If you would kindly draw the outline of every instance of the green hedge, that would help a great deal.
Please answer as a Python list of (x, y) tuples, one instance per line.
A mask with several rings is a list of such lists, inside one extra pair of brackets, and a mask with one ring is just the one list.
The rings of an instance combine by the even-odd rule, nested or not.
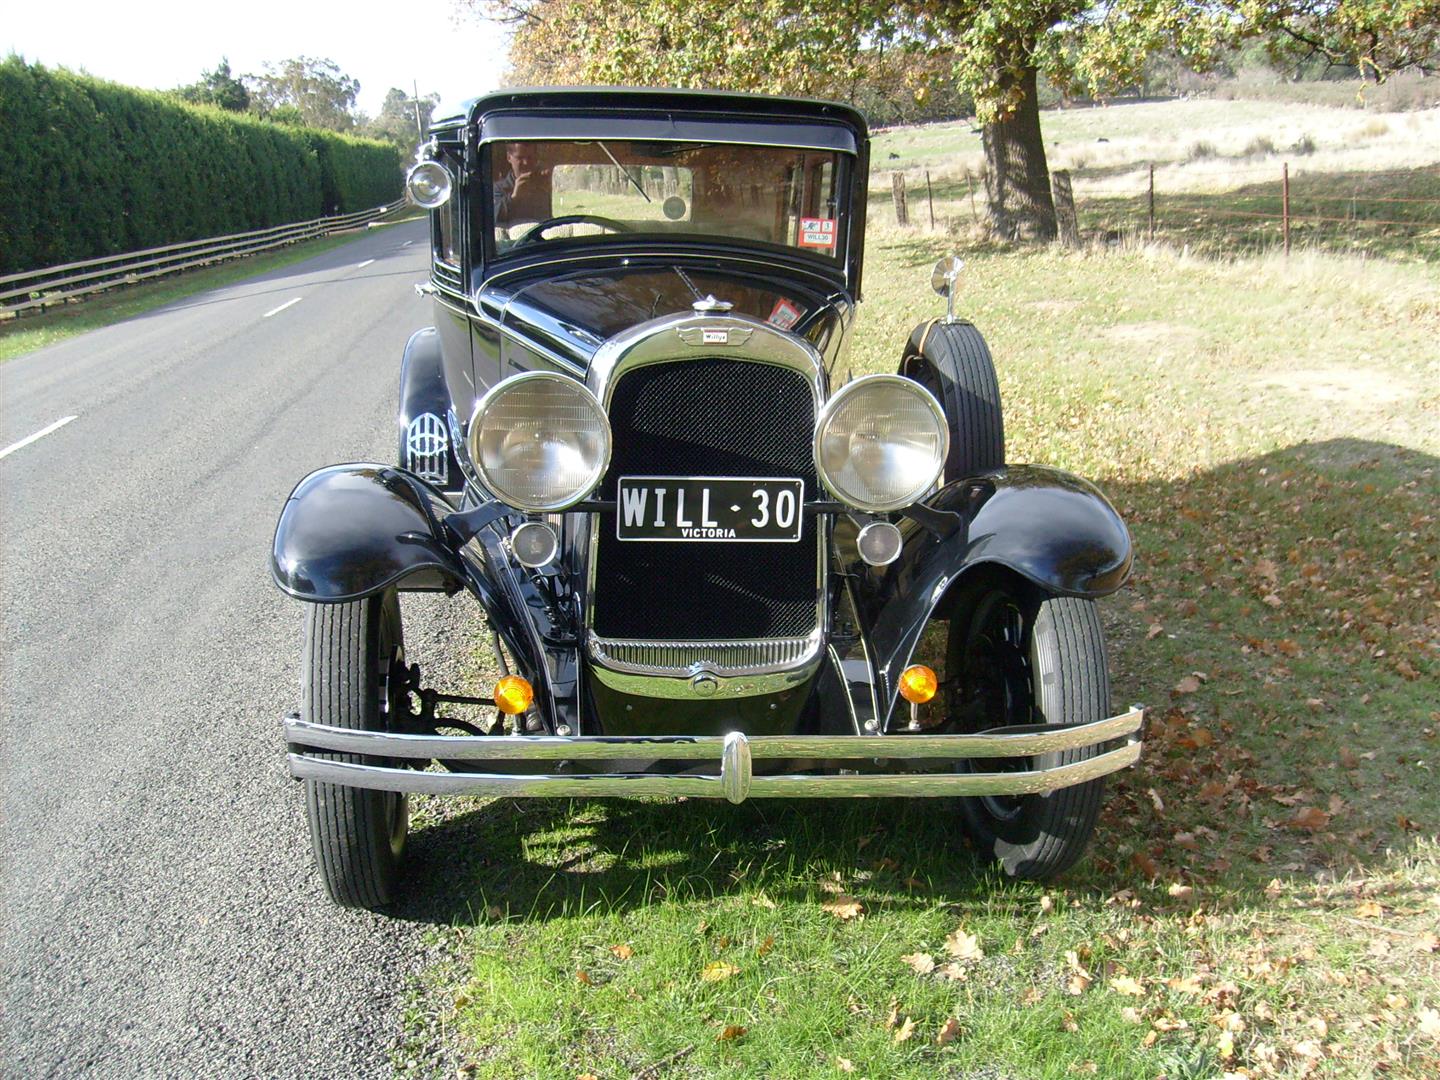
[(36, 65), (12, 55), (0, 63), (0, 274), (261, 228), (382, 205), (399, 197), (402, 181), (400, 156), (393, 146), (330, 132), (281, 126), (210, 107), (185, 105), (170, 97)]

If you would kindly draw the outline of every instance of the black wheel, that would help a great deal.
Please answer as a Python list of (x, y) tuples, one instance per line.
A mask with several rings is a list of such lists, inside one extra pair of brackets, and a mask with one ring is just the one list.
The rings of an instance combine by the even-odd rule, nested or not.
[(999, 386), (990, 352), (980, 332), (970, 323), (933, 320), (916, 326), (906, 346), (899, 372), (925, 385), (941, 404), (949, 422), (950, 446), (943, 477), (945, 483), (1001, 467), (1004, 463), (1004, 435)]
[[(366, 730), (386, 730), (405, 703), (402, 695), (403, 637), (397, 592), (392, 588), (383, 594), (349, 603), (311, 605), (308, 613), (302, 686), (303, 716), (319, 724)], [(394, 899), (408, 828), (408, 800), (404, 795), (306, 780), (306, 806), (314, 858), (332, 901), (346, 907), (377, 908)], [(359, 762), (357, 755), (330, 754), (329, 760)]]
[[(951, 618), (947, 662), (951, 717), (956, 730), (967, 732), (1014, 724), (1073, 725), (1105, 718), (1109, 704), (1109, 682), (1102, 630), (1093, 600), (1038, 595), (1014, 582), (994, 578), (963, 594)], [(998, 860), (1008, 874), (1025, 879), (1050, 879), (1071, 867), (1086, 850), (1102, 803), (1103, 778), (1040, 795), (975, 797), (959, 799), (961, 817), (980, 850)], [(1096, 753), (1089, 747), (1026, 759), (978, 759), (968, 767), (976, 771), (1053, 767), (1083, 760)]]

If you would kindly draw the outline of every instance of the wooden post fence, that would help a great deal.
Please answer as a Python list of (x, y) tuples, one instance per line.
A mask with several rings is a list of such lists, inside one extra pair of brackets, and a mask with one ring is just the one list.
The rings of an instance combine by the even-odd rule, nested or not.
[(904, 226), (909, 224), (905, 179), (903, 173), (897, 171), (892, 174), (892, 188), (895, 211), (898, 225)]
[(1290, 253), (1291, 247), (1290, 218), (1290, 191), (1288, 171), (1288, 161), (1282, 165), (1282, 231), (1284, 252), (1287, 257)]
[(933, 198), (933, 190), (929, 173), (926, 169), (925, 174), (929, 212), (930, 228), (935, 228), (935, 220)]
[(1149, 167), (1148, 214), (1148, 230), (1149, 240), (1153, 242), (1155, 238), (1156, 223), (1155, 218), (1155, 211), (1154, 166), (1152, 162)]

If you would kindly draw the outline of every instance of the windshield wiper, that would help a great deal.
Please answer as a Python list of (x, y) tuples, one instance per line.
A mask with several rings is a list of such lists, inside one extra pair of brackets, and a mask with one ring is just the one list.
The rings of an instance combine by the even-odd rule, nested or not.
[(627, 169), (621, 165), (603, 142), (597, 141), (597, 144), (611, 161), (627, 180), (631, 183), (647, 202), (653, 202), (650, 196), (644, 191), (643, 186), (636, 181), (629, 173)]

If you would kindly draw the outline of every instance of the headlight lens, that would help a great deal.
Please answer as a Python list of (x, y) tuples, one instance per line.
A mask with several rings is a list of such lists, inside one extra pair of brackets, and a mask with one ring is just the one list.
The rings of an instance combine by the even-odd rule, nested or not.
[(816, 465), (823, 483), (838, 499), (860, 509), (874, 512), (898, 509), (916, 502), (939, 478), (948, 452), (948, 427), (942, 410), (931, 394), (914, 381), (897, 375), (865, 376), (845, 386), (828, 401), (818, 422), (815, 444)]
[(609, 422), (595, 397), (582, 384), (563, 376), (546, 372), (532, 372), (511, 377), (497, 384), (481, 399), (469, 424), (468, 447), (471, 459), (485, 486), (507, 505), (534, 512), (558, 511), (578, 501), (593, 489), (608, 467), (611, 447)]
[(435, 209), (445, 204), (451, 196), (453, 188), (453, 180), (448, 170), (436, 161), (423, 161), (413, 167), (407, 175), (406, 187), (410, 197), (416, 205), (426, 209)]

